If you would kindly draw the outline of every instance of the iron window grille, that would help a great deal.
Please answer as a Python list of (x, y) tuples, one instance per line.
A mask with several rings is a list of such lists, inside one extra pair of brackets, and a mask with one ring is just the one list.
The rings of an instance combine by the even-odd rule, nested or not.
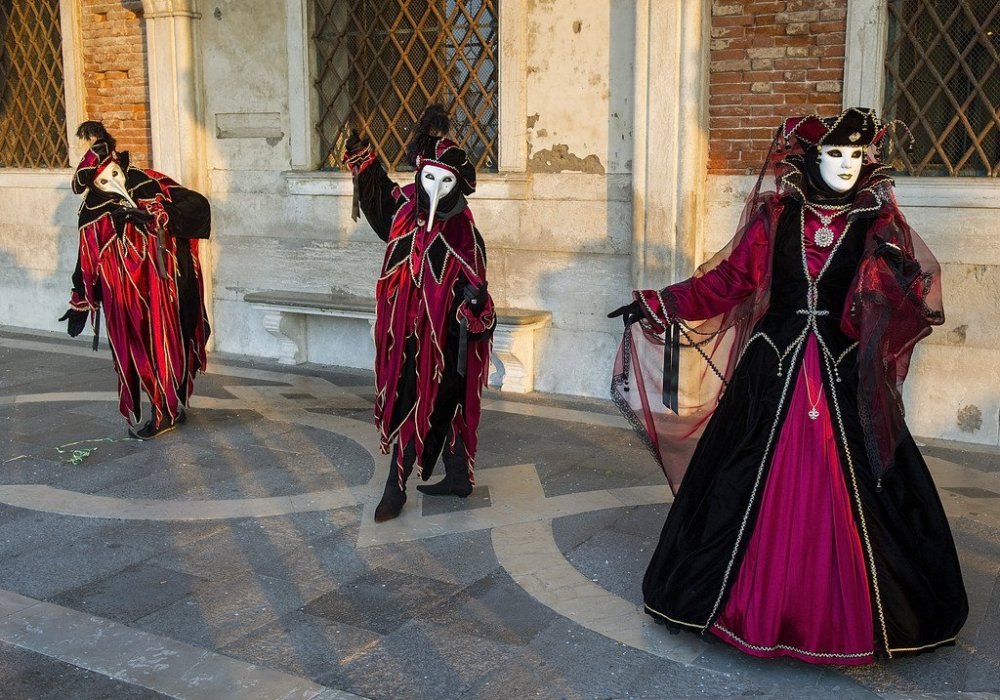
[(17, 168), (62, 168), (68, 166), (68, 155), (59, 0), (0, 0), (0, 167)]
[(905, 129), (890, 130), (888, 161), (899, 170), (912, 175), (971, 176), (997, 176), (1000, 171), (1000, 80), (1000, 4), (995, 0), (888, 0), (889, 38), (885, 65), (886, 91), (883, 113), (887, 119), (897, 119), (906, 124), (914, 136), (913, 150), (907, 150)]
[(391, 170), (408, 170), (404, 152), (412, 128), (427, 105), (440, 101), (452, 115), (452, 136), (467, 152), (479, 170), (496, 171), (498, 140), (498, 0), (314, 0), (313, 17), (316, 70), (314, 84), (318, 97), (316, 129), (320, 145), (320, 169), (343, 170), (344, 144), (354, 128), (369, 136), (383, 162)]

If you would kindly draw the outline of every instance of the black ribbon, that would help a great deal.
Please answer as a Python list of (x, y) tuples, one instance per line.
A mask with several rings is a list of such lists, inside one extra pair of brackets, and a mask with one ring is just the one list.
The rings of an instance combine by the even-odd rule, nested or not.
[(358, 189), (359, 185), (358, 180), (358, 175), (355, 173), (352, 177), (353, 183), (352, 205), (351, 214), (352, 221), (357, 222), (360, 217), (359, 194)]
[(101, 313), (100, 308), (95, 310), (94, 319), (94, 334), (92, 346), (92, 351), (97, 352), (98, 351), (100, 334), (100, 329)]
[(465, 377), (467, 366), (468, 325), (468, 319), (463, 315), (460, 320), (460, 331), (458, 351), (458, 356), (457, 371), (460, 376)]
[(666, 333), (664, 345), (663, 377), (662, 402), (668, 408), (678, 415), (679, 399), (679, 366), (680, 344), (680, 333), (679, 324), (675, 322), (670, 324)]

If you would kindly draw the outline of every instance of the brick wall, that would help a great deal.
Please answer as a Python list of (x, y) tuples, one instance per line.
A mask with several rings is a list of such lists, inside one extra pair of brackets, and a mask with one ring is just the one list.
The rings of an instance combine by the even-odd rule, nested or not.
[(709, 171), (716, 174), (740, 174), (757, 171), (769, 146), (775, 129), (784, 117), (804, 113), (835, 114), (841, 110), (847, 0), (713, 0), (710, 56)]
[(83, 80), (86, 93), (85, 108), (88, 119), (101, 120), (117, 141), (119, 150), (130, 150), (133, 164), (143, 167), (150, 167), (151, 151), (148, 85), (146, 71), (146, 46), (141, 7), (141, 2), (122, 0), (81, 0), (80, 11), (82, 43)]

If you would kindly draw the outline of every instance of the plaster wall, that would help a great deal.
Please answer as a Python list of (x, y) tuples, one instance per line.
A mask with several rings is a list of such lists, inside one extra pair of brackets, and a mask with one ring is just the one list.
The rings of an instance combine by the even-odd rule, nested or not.
[[(993, 233), (1000, 203), (1000, 187), (984, 182), (958, 183), (898, 178), (896, 195), (906, 218), (941, 262), (946, 322), (918, 344), (905, 385), (904, 399), (908, 424), (913, 434), (1000, 446), (1000, 311), (995, 300), (1000, 299), (1000, 242)], [(708, 178), (706, 244), (707, 255), (723, 246), (734, 233), (746, 197), (756, 177), (712, 175)], [(929, 206), (952, 198), (952, 207)]]
[(0, 266), (5, 270), (0, 288), (0, 324), (49, 330), (65, 330), (65, 323), (55, 321), (66, 310), (71, 287), (71, 277), (76, 261), (77, 234), (75, 225), (79, 198), (73, 195), (70, 188), (71, 170), (23, 171), (1, 170), (0, 175)]
[[(504, 115), (503, 138), (527, 139), (527, 161), (503, 174), (479, 173), (479, 190), (469, 202), (488, 246), (490, 289), (499, 305), (552, 311), (552, 326), (537, 335), (535, 388), (542, 391), (595, 396), (606, 396), (611, 362), (621, 326), (605, 318), (607, 311), (628, 300), (631, 222), (630, 186), (632, 65), (635, 24), (630, 3), (619, 0), (528, 0), (524, 5), (525, 114)], [(215, 348), (221, 351), (276, 358), (278, 344), (263, 328), (262, 314), (241, 301), (245, 292), (271, 289), (372, 295), (385, 247), (365, 223), (350, 220), (351, 179), (342, 173), (291, 172), (293, 130), (289, 117), (288, 31), (284, 4), (256, 0), (206, 5), (200, 25), (204, 71), (206, 151), (215, 221), (213, 239)], [(309, 361), (371, 367), (371, 340), (368, 325), (312, 317), (308, 323)]]

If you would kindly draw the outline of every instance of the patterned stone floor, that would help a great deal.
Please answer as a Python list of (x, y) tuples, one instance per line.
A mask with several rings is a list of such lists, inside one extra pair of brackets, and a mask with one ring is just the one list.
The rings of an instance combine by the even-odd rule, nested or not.
[(199, 380), (188, 425), (151, 442), (128, 441), (117, 408), (109, 353), (90, 353), (87, 343), (8, 330), (0, 333), (0, 698), (495, 698), (999, 698), (1000, 685), (1000, 451), (929, 440), (924, 450), (952, 522), (973, 611), (956, 647), (923, 656), (846, 670), (750, 658), (724, 645), (666, 634), (639, 612), (641, 576), (669, 506), (670, 496), (656, 467), (607, 402), (488, 395), (484, 411), (476, 490), (467, 500), (426, 498), (411, 488), (403, 518), (377, 527), (371, 520), (387, 467), (371, 427), (371, 374), (311, 366), (292, 368), (215, 357), (209, 374)]

